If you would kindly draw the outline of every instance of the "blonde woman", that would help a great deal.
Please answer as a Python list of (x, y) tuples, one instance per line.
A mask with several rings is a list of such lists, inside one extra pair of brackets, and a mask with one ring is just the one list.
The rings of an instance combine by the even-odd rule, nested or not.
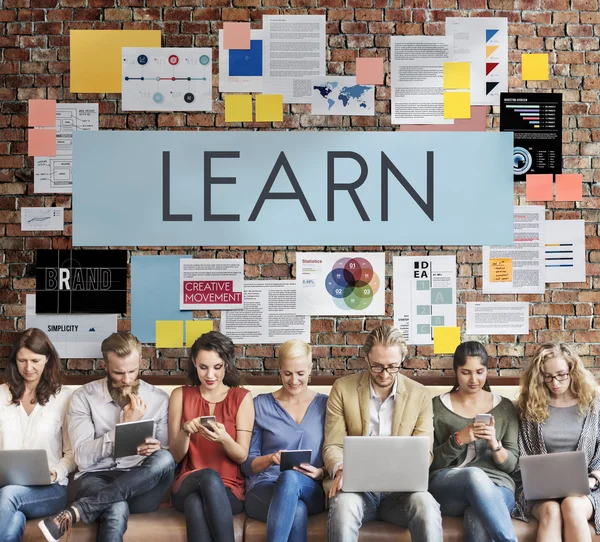
[(573, 496), (558, 500), (528, 502), (524, 500), (521, 486), (517, 491), (517, 505), (512, 516), (527, 521), (533, 516), (540, 522), (537, 538), (538, 542), (562, 541), (562, 530), (566, 542), (592, 542), (587, 520), (593, 518), (596, 531), (600, 535), (600, 447), (596, 447), (600, 434), (600, 401), (595, 380), (592, 374), (584, 368), (582, 361), (570, 347), (563, 343), (546, 343), (541, 346), (522, 376), (521, 391), (517, 406), (520, 417), (519, 440), (520, 455), (534, 455), (582, 450), (587, 458), (591, 496)]
[[(300, 340), (290, 340), (281, 345), (279, 353), (281, 388), (273, 393), (261, 394), (254, 399), (256, 416), (249, 454), (241, 469), (247, 477), (246, 513), (251, 517), (267, 523), (267, 542), (303, 542), (307, 540), (307, 516), (321, 512), (324, 508), (324, 495), (321, 482), (325, 475), (321, 450), (322, 446), (327, 396), (308, 389), (312, 363), (312, 347)], [(292, 470), (280, 471), (281, 450), (308, 449), (312, 450), (310, 463), (302, 464)]]

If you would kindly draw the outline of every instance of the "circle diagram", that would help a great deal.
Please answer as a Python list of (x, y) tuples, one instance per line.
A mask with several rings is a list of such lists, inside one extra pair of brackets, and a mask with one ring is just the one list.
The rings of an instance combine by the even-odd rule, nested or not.
[(137, 57), (137, 61), (140, 65), (144, 65), (147, 64), (148, 60), (148, 56), (142, 54)]
[(155, 92), (157, 93), (154, 93), (152, 98), (154, 102), (158, 104), (162, 104), (164, 102), (165, 98), (163, 94), (159, 92)]
[(192, 103), (194, 100), (194, 94), (192, 93), (186, 93), (184, 96), (184, 101), (187, 103)]
[(170, 65), (177, 65), (179, 62), (179, 57), (176, 55), (171, 55), (168, 57), (168, 61)]
[(515, 175), (522, 175), (528, 172), (532, 165), (532, 158), (530, 152), (526, 149), (522, 147), (515, 147), (513, 154), (513, 169)]
[(380, 280), (369, 261), (364, 258), (341, 258), (335, 263), (325, 279), (325, 285), (334, 302), (341, 310), (363, 310), (369, 306), (380, 287)]
[(202, 55), (199, 57), (199, 61), (201, 65), (208, 65), (208, 64), (210, 61), (210, 59), (208, 55)]

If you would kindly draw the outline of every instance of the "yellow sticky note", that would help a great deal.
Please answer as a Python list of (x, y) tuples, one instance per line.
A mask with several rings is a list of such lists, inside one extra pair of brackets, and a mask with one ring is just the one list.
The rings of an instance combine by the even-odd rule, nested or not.
[(444, 82), (444, 89), (470, 89), (470, 62), (445, 62), (443, 66)]
[(70, 30), (70, 93), (120, 93), (122, 89), (122, 47), (161, 47), (161, 30)]
[(179, 348), (183, 347), (183, 321), (179, 320), (175, 321), (162, 321), (156, 320), (156, 348)]
[(213, 330), (213, 320), (195, 320), (193, 321), (186, 321), (186, 347), (190, 348), (198, 337)]
[(434, 345), (434, 354), (453, 354), (460, 343), (460, 327), (445, 327), (441, 326), (439, 327), (433, 327)]
[(512, 258), (490, 258), (489, 263), (489, 272), (490, 282), (512, 282), (513, 278), (512, 267)]
[(522, 56), (522, 81), (533, 80), (548, 80), (549, 64), (548, 53), (536, 54), (532, 54), (524, 53)]
[(260, 94), (256, 96), (256, 122), (283, 122), (283, 96), (280, 94), (267, 95), (269, 94)]
[(444, 119), (470, 119), (470, 92), (444, 92)]
[(225, 122), (252, 122), (252, 95), (232, 95), (225, 95)]

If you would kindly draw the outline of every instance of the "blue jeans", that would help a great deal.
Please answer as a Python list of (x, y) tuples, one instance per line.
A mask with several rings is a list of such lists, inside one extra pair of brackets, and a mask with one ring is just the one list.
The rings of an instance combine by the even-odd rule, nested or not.
[(253, 487), (246, 495), (246, 513), (250, 517), (267, 523), (267, 542), (307, 542), (307, 532), (308, 516), (321, 512), (324, 508), (324, 493), (321, 483), (315, 481), (303, 474), (293, 470), (288, 470), (281, 473), (275, 483), (269, 482), (260, 483)]
[(419, 542), (442, 542), (443, 538), (442, 523), (439, 505), (429, 492), (400, 493), (382, 492), (374, 492), (354, 493), (341, 491), (330, 502), (327, 528), (328, 534), (327, 538), (328, 542), (357, 542), (359, 531), (362, 524), (375, 519), (395, 524), (402, 527), (408, 527), (412, 540)]
[(84, 473), (77, 481), (76, 501), (72, 504), (79, 510), (81, 520), (85, 523), (91, 523), (98, 520), (98, 529), (97, 542), (120, 542), (127, 528), (127, 521), (130, 513), (136, 514), (156, 511), (173, 480), (175, 465), (174, 459), (167, 450), (158, 450), (145, 459), (141, 465), (125, 471), (104, 471)]
[(443, 515), (456, 516), (464, 515), (465, 542), (483, 542), (491, 540), (498, 542), (518, 542), (511, 520), (511, 512), (515, 504), (514, 493), (509, 489), (495, 484), (482, 469), (474, 467), (446, 469), (435, 474), (431, 479), (429, 485), (429, 491), (440, 504)]
[(10, 485), (0, 488), (0, 542), (19, 542), (25, 529), (26, 519), (36, 518), (54, 515), (64, 509), (67, 503), (67, 487), (56, 484), (45, 486), (26, 486)]

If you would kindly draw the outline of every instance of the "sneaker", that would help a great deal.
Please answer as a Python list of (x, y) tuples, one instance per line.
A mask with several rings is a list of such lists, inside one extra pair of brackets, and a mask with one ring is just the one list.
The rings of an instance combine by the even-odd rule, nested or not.
[(75, 522), (75, 512), (71, 509), (66, 509), (58, 514), (48, 518), (39, 522), (38, 525), (42, 533), (48, 542), (58, 542), (65, 534), (70, 535), (71, 529)]

